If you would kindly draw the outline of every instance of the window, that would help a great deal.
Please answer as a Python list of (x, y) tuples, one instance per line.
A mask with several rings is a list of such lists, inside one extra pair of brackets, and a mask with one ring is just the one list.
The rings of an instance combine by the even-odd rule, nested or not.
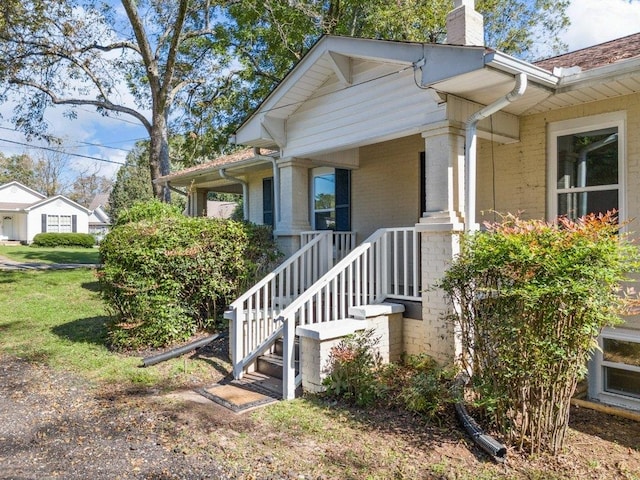
[(274, 186), (273, 177), (263, 178), (263, 225), (269, 225), (275, 228), (274, 200)]
[[(592, 213), (603, 213), (610, 210), (618, 210), (618, 218), (625, 219), (624, 196), (625, 123), (627, 118), (623, 111), (549, 124), (548, 132), (548, 218), (552, 220), (563, 215), (573, 219)], [(589, 364), (589, 396), (605, 403), (638, 408), (640, 404), (640, 330), (604, 329), (599, 339), (600, 347)]]
[(630, 408), (640, 408), (640, 332), (632, 330), (618, 328), (614, 330), (608, 328), (603, 332), (599, 341), (600, 349), (595, 355), (590, 368), (590, 396), (595, 397), (606, 403), (611, 403)]
[(623, 113), (614, 113), (549, 124), (549, 170), (548, 174), (549, 194), (549, 217), (566, 216), (573, 219), (592, 213), (603, 213), (610, 210), (618, 210), (620, 218), (624, 212), (621, 193), (624, 152), (624, 123), (625, 117)]
[(42, 214), (42, 232), (59, 233), (71, 233), (77, 231), (77, 215), (52, 215)]
[(313, 170), (312, 183), (312, 203), (314, 228), (318, 230), (350, 231), (350, 171), (344, 169), (322, 168), (317, 168)]

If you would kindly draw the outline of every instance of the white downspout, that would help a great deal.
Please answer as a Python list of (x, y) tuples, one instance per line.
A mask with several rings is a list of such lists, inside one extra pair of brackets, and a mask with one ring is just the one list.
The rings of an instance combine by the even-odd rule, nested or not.
[(527, 89), (527, 77), (525, 73), (518, 73), (515, 77), (516, 82), (513, 90), (503, 97), (488, 105), (470, 116), (465, 123), (465, 168), (465, 217), (464, 221), (465, 227), (465, 232), (477, 230), (477, 226), (475, 220), (476, 198), (476, 174), (477, 154), (476, 150), (477, 130), (477, 126), (479, 122), (502, 109), (515, 100), (521, 97)]
[(235, 177), (233, 177), (227, 174), (224, 168), (221, 168), (219, 171), (221, 177), (224, 179), (236, 182), (241, 184), (243, 189), (243, 218), (246, 222), (249, 220), (249, 194), (248, 183), (245, 181)]

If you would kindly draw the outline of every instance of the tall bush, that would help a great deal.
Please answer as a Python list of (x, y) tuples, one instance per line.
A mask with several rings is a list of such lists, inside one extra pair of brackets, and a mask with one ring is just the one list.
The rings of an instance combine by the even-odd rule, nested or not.
[(506, 216), (501, 223), (488, 225), (488, 230), (464, 237), (460, 254), (446, 274), (441, 285), (459, 311), (453, 318), (459, 330), (463, 346), (463, 363), (472, 372), (473, 386), (478, 401), (498, 427), (522, 448), (527, 448), (531, 453), (549, 450), (556, 455), (562, 448), (568, 424), (570, 401), (578, 381), (586, 374), (586, 363), (597, 345), (596, 339), (603, 327), (618, 324), (625, 306), (620, 287), (628, 270), (637, 267), (637, 250), (625, 241), (613, 214), (585, 217), (577, 221), (561, 218), (556, 225), (538, 221), (525, 221), (513, 216)]
[(270, 267), (278, 256), (268, 228), (240, 222), (178, 216), (160, 216), (152, 220), (132, 221), (114, 228), (101, 243), (100, 249), (103, 265), (99, 272), (102, 296), (117, 318), (110, 330), (113, 345), (121, 348), (156, 347), (186, 339), (197, 330), (209, 327), (224, 307)]

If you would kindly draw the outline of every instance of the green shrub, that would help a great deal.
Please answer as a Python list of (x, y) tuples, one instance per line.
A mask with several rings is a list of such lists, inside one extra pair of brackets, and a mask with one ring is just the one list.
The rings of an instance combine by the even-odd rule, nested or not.
[(477, 401), (497, 426), (522, 448), (527, 445), (532, 453), (547, 449), (556, 454), (562, 448), (568, 424), (570, 400), (580, 379), (585, 376), (587, 360), (597, 346), (596, 339), (603, 327), (618, 324), (623, 306), (620, 285), (629, 269), (637, 267), (638, 251), (624, 240), (613, 214), (586, 217), (575, 222), (562, 217), (556, 225), (538, 221), (525, 221), (507, 215), (502, 223), (489, 225), (487, 232), (478, 232), (463, 238), (460, 253), (440, 284), (460, 312), (451, 318), (460, 334), (464, 353), (461, 359), (468, 371), (473, 373), (472, 382)]
[(380, 338), (374, 337), (374, 330), (366, 330), (347, 336), (331, 349), (328, 364), (326, 368), (328, 375), (323, 381), (327, 394), (342, 398), (359, 406), (372, 406), (381, 396), (380, 384), (376, 376), (376, 372), (381, 362), (380, 357), (376, 350)]
[(39, 233), (34, 236), (31, 246), (42, 247), (77, 247), (92, 248), (96, 243), (95, 239), (92, 234), (76, 233)]
[(269, 269), (278, 256), (269, 231), (266, 227), (240, 222), (202, 218), (190, 218), (179, 215), (125, 223), (112, 229), (102, 242), (100, 248), (103, 265), (98, 274), (103, 298), (117, 318), (110, 328), (110, 339), (116, 348), (158, 347), (189, 338), (196, 330), (210, 328), (223, 309), (249, 285), (253, 283)]
[(455, 370), (441, 367), (428, 355), (415, 355), (406, 357), (403, 362), (381, 365), (377, 348), (380, 338), (374, 337), (374, 330), (366, 330), (346, 337), (331, 350), (326, 370), (328, 374), (322, 383), (326, 388), (326, 394), (362, 406), (386, 406), (390, 408), (399, 408), (431, 418), (437, 418), (453, 399), (450, 392)]
[(178, 217), (182, 216), (180, 209), (175, 205), (162, 202), (156, 199), (152, 200), (135, 202), (131, 207), (122, 210), (115, 221), (113, 227), (121, 226), (127, 223), (138, 222), (145, 220), (149, 221), (160, 220), (169, 217)]

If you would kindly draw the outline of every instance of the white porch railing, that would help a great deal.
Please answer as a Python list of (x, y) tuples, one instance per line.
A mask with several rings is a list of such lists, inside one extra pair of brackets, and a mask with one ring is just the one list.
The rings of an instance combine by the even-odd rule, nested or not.
[[(351, 232), (333, 231), (333, 258), (335, 263), (341, 260), (356, 247), (356, 236), (355, 232)], [(326, 231), (319, 230), (321, 231), (311, 231), (301, 232), (301, 246), (305, 245), (314, 238), (319, 235), (326, 233)]]
[(333, 242), (330, 230), (316, 234), (300, 249), (268, 275), (232, 303), (224, 315), (226, 319), (231, 320), (230, 329), (232, 352), (233, 372), (236, 379), (241, 378), (245, 368), (250, 364), (281, 335), (281, 326), (274, 321), (282, 310), (330, 269), (333, 264)]
[(420, 250), (419, 235), (413, 227), (403, 228), (380, 229), (352, 251), (288, 306), (281, 311), (277, 320), (282, 322), (284, 340), (283, 365), (283, 397), (287, 399), (294, 398), (297, 381), (295, 377), (294, 362), (294, 342), (296, 325), (316, 323), (347, 318), (350, 307), (382, 302), (385, 298), (421, 300), (420, 275)]

